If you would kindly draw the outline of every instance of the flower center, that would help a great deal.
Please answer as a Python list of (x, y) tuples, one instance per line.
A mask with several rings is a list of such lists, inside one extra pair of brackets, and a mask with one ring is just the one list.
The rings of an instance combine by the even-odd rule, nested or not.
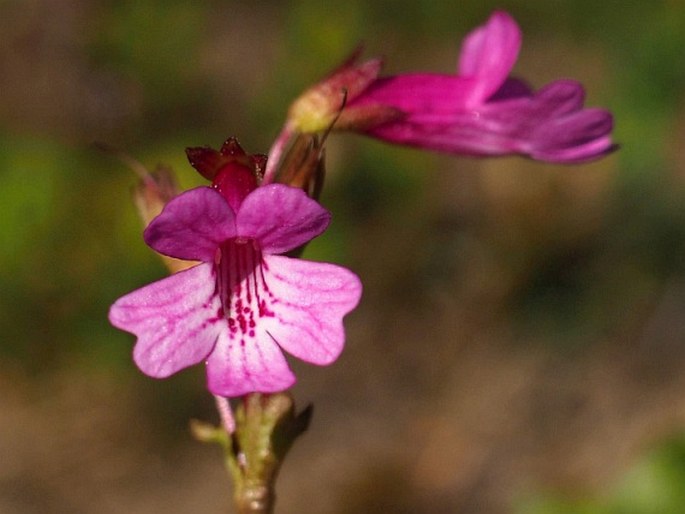
[(238, 339), (244, 344), (246, 338), (254, 338), (256, 326), (260, 318), (274, 315), (269, 306), (273, 300), (273, 296), (269, 289), (264, 276), (264, 264), (260, 248), (255, 240), (242, 238), (232, 238), (223, 243), (220, 247), (220, 257), (217, 267), (218, 290), (220, 295), (222, 306), (222, 312), (218, 313), (220, 317), (226, 319), (231, 337)]

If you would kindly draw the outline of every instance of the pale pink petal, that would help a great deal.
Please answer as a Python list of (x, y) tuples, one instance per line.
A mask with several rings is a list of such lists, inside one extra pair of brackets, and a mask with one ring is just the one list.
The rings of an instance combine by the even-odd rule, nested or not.
[(217, 190), (209, 187), (199, 187), (183, 193), (171, 200), (165, 207), (161, 214), (150, 223), (144, 233), (146, 243), (161, 254), (181, 259), (190, 260), (212, 261), (219, 245), (225, 240), (235, 236), (235, 215), (226, 201)]
[(114, 326), (134, 334), (138, 337), (134, 350), (134, 359), (139, 368), (147, 375), (158, 378), (164, 378), (184, 368), (198, 363), (205, 359), (212, 349), (219, 333), (218, 317), (221, 313), (220, 301), (215, 292), (216, 284), (212, 263), (203, 263), (125, 295), (114, 303), (110, 309), (109, 320)]
[(521, 45), (522, 35), (519, 27), (513, 18), (504, 11), (496, 11), (483, 26), (478, 27), (465, 38), (459, 59), (458, 74), (464, 77), (476, 77), (478, 80), (469, 97), (469, 104), (472, 105), (485, 100), (498, 90), (504, 82), (511, 71), (517, 59)]
[(322, 233), (330, 223), (330, 213), (309, 197), (301, 189), (279, 184), (271, 184), (258, 188), (248, 195), (243, 202), (237, 215), (236, 223), (238, 236), (257, 240), (263, 253), (283, 253), (302, 245)]
[(291, 371), (281, 351), (268, 334), (261, 330), (254, 336), (229, 330), (228, 323), (225, 321), (214, 350), (207, 360), (207, 370), (208, 388), (214, 394), (227, 397), (235, 397), (254, 392), (270, 393), (285, 390), (295, 382), (295, 377)]
[(360, 299), (362, 288), (359, 278), (344, 268), (330, 264), (307, 261), (280, 256), (264, 256), (263, 272), (266, 289), (271, 300), (268, 304), (271, 315), (260, 319), (260, 326), (272, 336), (280, 347), (301, 360), (320, 365), (329, 364), (337, 358), (342, 350), (345, 338), (343, 323), (343, 317), (357, 305)]

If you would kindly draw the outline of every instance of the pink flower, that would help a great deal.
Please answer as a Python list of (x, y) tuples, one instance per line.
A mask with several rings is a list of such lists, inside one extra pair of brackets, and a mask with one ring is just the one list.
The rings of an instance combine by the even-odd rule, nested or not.
[[(584, 108), (584, 89), (580, 83), (570, 80), (557, 80), (534, 92), (521, 81), (508, 77), (517, 59), (521, 43), (521, 31), (512, 17), (503, 11), (492, 13), (486, 24), (475, 29), (465, 38), (459, 59), (458, 73), (454, 75), (422, 73), (405, 74), (378, 78), (380, 63), (374, 59), (360, 65), (349, 60), (332, 75), (299, 97), (290, 113), (290, 125), (303, 130), (315, 125), (312, 120), (334, 120), (335, 109), (340, 110), (343, 84), (332, 94), (332, 87), (352, 77), (345, 107), (336, 124), (336, 128), (351, 129), (388, 142), (455, 154), (482, 156), (521, 154), (542, 161), (565, 163), (575, 163), (593, 160), (608, 154), (616, 148), (611, 139), (613, 124), (612, 114), (602, 109)], [(326, 116), (311, 110), (323, 106), (327, 109)], [(324, 92), (328, 94), (326, 103), (319, 98)], [(318, 130), (328, 128), (319, 123)], [(313, 102), (314, 95), (319, 95), (317, 102)], [(354, 74), (354, 69), (366, 71)]]
[(233, 397), (252, 392), (274, 392), (283, 390), (294, 384), (295, 378), (281, 350), (307, 362), (320, 365), (330, 364), (339, 356), (344, 343), (343, 316), (357, 306), (361, 293), (361, 282), (352, 272), (334, 265), (301, 260), (278, 255), (303, 245), (324, 231), (330, 221), (330, 214), (301, 190), (280, 184), (257, 187), (256, 171), (244, 154), (232, 156), (238, 144), (229, 140), (219, 153), (208, 149), (190, 149), (189, 157), (206, 157), (198, 167), (208, 170), (207, 162), (219, 167), (208, 172), (214, 178), (212, 187), (200, 187), (184, 192), (169, 202), (144, 232), (145, 242), (161, 254), (181, 259), (201, 261), (198, 265), (130, 293), (116, 301), (110, 310), (109, 318), (112, 324), (137, 336), (134, 359), (139, 368), (150, 377), (163, 378), (205, 360), (207, 366), (208, 388), (215, 395)]

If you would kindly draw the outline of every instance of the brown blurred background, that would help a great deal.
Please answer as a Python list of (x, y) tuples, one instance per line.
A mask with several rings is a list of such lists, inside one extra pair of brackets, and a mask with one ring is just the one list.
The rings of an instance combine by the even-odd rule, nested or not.
[(199, 183), (183, 156), (185, 146), (217, 145), (234, 134), (249, 152), (266, 151), (279, 129), (289, 102), (363, 40), (369, 55), (384, 54), (388, 73), (412, 70), (453, 71), (461, 38), (499, 7), (508, 9), (524, 28), (523, 48), (515, 72), (538, 87), (555, 78), (574, 77), (588, 86), (588, 104), (613, 109), (621, 152), (596, 163), (574, 167), (552, 166), (517, 158), (482, 160), (436, 156), (349, 136), (334, 136), (328, 144), (328, 183), (322, 201), (334, 213), (333, 227), (310, 247), (304, 257), (341, 263), (355, 270), (366, 284), (362, 305), (347, 318), (348, 344), (339, 362), (326, 369), (293, 363), (300, 380), (293, 393), (301, 406), (313, 401), (316, 410), (310, 432), (295, 445), (278, 482), (278, 513), (680, 514), (685, 511), (685, 134), (685, 8), (680, 2), (508, 1), (493, 2), (349, 1), (333, 5), (318, 1), (0, 0), (0, 512), (4, 514), (230, 512), (230, 489), (218, 449), (196, 443), (189, 434), (188, 419), (217, 420), (199, 368), (159, 382), (141, 375), (130, 360), (133, 338), (110, 327), (106, 319), (108, 305), (120, 295), (165, 275), (164, 267), (144, 242), (130, 195), (135, 176), (117, 160), (94, 149), (96, 140), (121, 149), (152, 168), (159, 162), (173, 166), (185, 188)]

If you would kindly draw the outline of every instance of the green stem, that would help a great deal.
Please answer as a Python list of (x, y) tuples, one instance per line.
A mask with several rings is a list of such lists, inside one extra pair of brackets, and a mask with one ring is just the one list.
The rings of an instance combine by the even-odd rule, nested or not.
[(281, 465), (288, 451), (294, 442), (308, 427), (312, 412), (311, 405), (296, 416), (294, 401), (288, 393), (267, 394), (253, 393), (244, 397), (242, 404), (235, 411), (235, 431), (230, 435), (225, 429), (197, 422), (193, 423), (191, 427), (196, 438), (202, 441), (219, 443), (223, 447), (226, 466), (233, 480), (234, 494), (234, 503), (239, 514), (273, 514), (275, 499), (275, 481)]

